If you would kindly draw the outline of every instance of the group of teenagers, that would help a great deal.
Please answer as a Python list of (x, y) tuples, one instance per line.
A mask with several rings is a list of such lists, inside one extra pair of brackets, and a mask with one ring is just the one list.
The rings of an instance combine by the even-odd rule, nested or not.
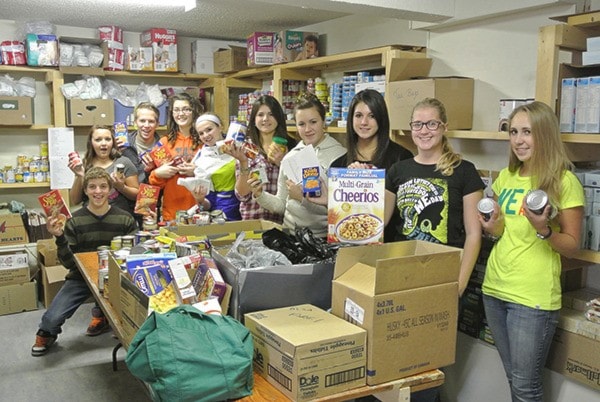
[[(368, 89), (356, 93), (349, 107), (345, 148), (326, 132), (324, 107), (313, 94), (302, 95), (295, 103), (294, 116), (298, 139), (288, 136), (284, 112), (275, 97), (263, 95), (254, 102), (245, 135), (258, 147), (258, 155), (250, 159), (241, 145), (222, 153), (215, 144), (224, 137), (225, 126), (217, 115), (204, 112), (196, 99), (184, 93), (170, 97), (167, 120), (167, 136), (160, 137), (156, 132), (160, 112), (152, 105), (144, 102), (135, 108), (136, 131), (130, 134), (126, 143), (116, 138), (110, 127), (93, 127), (88, 138), (87, 149), (82, 165), (69, 164), (76, 177), (70, 195), (71, 205), (84, 204), (64, 226), (50, 216), (48, 230), (55, 236), (60, 260), (70, 271), (67, 280), (42, 319), (31, 354), (44, 355), (60, 333), (62, 325), (90, 295), (73, 260), (73, 253), (94, 250), (114, 236), (136, 231), (136, 219), (130, 215), (141, 182), (162, 188), (161, 215), (164, 221), (175, 220), (177, 212), (196, 206), (206, 211), (220, 208), (228, 219), (264, 219), (281, 223), (287, 228), (308, 227), (317, 237), (327, 235), (326, 174), (330, 167), (386, 169), (384, 241), (423, 240), (462, 248), (458, 298), (464, 293), (480, 251), (483, 233), (495, 241), (488, 259), (482, 290), (486, 317), (506, 373), (513, 401), (542, 401), (542, 373), (561, 309), (561, 255), (571, 256), (579, 249), (584, 201), (583, 188), (574, 174), (561, 138), (556, 115), (548, 105), (537, 101), (516, 108), (509, 117), (509, 162), (491, 185), (496, 202), (491, 217), (483, 217), (476, 208), (485, 187), (474, 165), (454, 152), (446, 134), (449, 120), (443, 103), (431, 97), (418, 102), (412, 112), (410, 126), (415, 153), (390, 140), (389, 112), (380, 92)], [(301, 184), (289, 179), (282, 167), (292, 155), (312, 145), (320, 165), (325, 195), (315, 199), (304, 195)], [(529, 209), (524, 201), (529, 190), (544, 189), (550, 201), (541, 214)], [(179, 164), (166, 164), (153, 168), (149, 152), (158, 144), (168, 149), (170, 154), (181, 158)], [(97, 305), (87, 335), (96, 335), (110, 328)], [(180, 177), (207, 177), (211, 187), (196, 186), (190, 190), (176, 183)], [(275, 136), (288, 140), (288, 151), (268, 152)], [(414, 400), (436, 400), (438, 390), (414, 394)], [(262, 181), (249, 175), (257, 167), (265, 168), (268, 180)], [(125, 175), (116, 175), (115, 165), (125, 164)]]

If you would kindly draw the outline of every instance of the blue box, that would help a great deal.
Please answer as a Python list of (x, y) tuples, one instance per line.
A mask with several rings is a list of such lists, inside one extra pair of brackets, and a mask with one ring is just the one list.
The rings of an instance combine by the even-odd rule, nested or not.
[[(134, 110), (134, 107), (126, 106), (122, 104), (118, 99), (114, 99), (114, 115), (115, 121), (122, 121), (126, 122), (128, 126), (133, 126), (135, 123), (133, 114)], [(165, 100), (162, 104), (158, 106), (160, 114), (159, 119), (159, 126), (163, 126), (166, 125), (167, 117), (168, 101)]]

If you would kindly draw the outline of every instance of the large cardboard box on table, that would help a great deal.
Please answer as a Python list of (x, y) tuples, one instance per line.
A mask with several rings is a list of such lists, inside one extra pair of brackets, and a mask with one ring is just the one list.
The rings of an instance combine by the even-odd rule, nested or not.
[(404, 241), (384, 244), (342, 248), (338, 251), (332, 289), (332, 313), (349, 321), (367, 330), (367, 384), (374, 385), (452, 364), (455, 360), (457, 321), (458, 283), (461, 249), (422, 241)]
[(37, 286), (36, 281), (28, 282), (15, 284), (0, 286), (0, 315), (15, 313), (26, 311), (37, 310), (37, 294), (36, 290)]
[(4, 96), (0, 98), (0, 125), (26, 125), (24, 126), (32, 125), (34, 121), (34, 102), (32, 97), (23, 96), (17, 97), (10, 97)]
[(276, 228), (281, 229), (281, 225), (267, 220), (244, 220), (242, 221), (232, 221), (221, 224), (197, 225), (179, 225), (173, 230), (177, 235), (188, 236), (207, 236), (212, 237), (227, 234), (249, 231), (260, 232)]
[(21, 215), (16, 213), (14, 214), (0, 214), (0, 246), (24, 244), (28, 243), (28, 236)]
[(245, 324), (252, 333), (255, 347), (254, 362), (254, 369), (268, 381), (293, 401), (306, 401), (365, 385), (366, 331), (316, 307), (306, 304), (290, 307), (267, 310), (246, 314)]

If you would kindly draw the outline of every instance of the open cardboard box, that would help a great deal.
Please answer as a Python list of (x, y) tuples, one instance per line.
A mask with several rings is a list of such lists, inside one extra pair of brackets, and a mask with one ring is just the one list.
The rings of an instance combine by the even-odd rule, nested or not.
[(343, 248), (339, 250), (335, 266), (332, 294), (332, 313), (367, 330), (367, 384), (373, 385), (453, 364), (455, 360), (458, 294), (458, 279), (462, 249), (421, 241), (404, 241), (384, 244)]

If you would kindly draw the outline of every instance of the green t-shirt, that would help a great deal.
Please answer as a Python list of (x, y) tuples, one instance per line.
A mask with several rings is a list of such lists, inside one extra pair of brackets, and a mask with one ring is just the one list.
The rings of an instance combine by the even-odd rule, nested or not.
[[(537, 238), (535, 230), (524, 215), (521, 207), (523, 199), (531, 189), (531, 177), (520, 177), (518, 172), (513, 173), (504, 168), (492, 185), (505, 220), (505, 229), (503, 235), (493, 248), (488, 260), (485, 277), (482, 289), (484, 294), (503, 300), (542, 310), (557, 310), (561, 308), (561, 287), (560, 283), (561, 265), (560, 254), (553, 249), (548, 241)], [(562, 190), (560, 198), (561, 209), (565, 209), (583, 206), (585, 201), (582, 185), (573, 173), (566, 171), (562, 178)], [(552, 230), (558, 232), (560, 228), (552, 226)]]

